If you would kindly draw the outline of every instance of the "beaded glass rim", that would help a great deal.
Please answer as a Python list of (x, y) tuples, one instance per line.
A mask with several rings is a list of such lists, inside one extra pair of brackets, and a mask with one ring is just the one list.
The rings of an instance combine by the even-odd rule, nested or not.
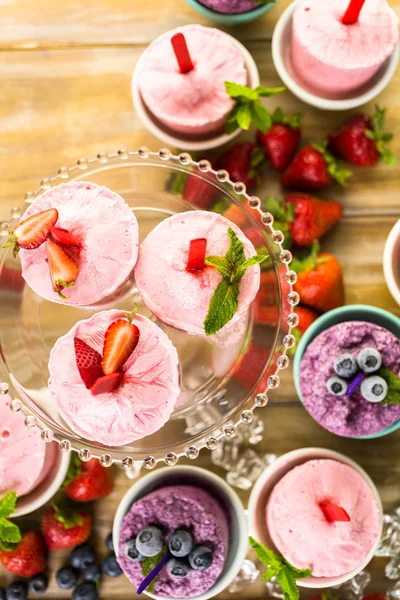
[[(102, 465), (108, 467), (114, 464), (120, 464), (127, 470), (139, 465), (150, 470), (162, 462), (169, 466), (175, 465), (180, 458), (196, 459), (202, 449), (215, 450), (219, 445), (221, 438), (234, 438), (241, 423), (249, 424), (253, 421), (255, 409), (268, 406), (268, 392), (279, 387), (280, 383), (279, 372), (289, 366), (288, 350), (293, 348), (297, 342), (291, 330), (299, 324), (299, 318), (293, 309), (300, 301), (299, 294), (292, 289), (297, 280), (297, 274), (290, 267), (292, 256), (291, 252), (283, 248), (284, 234), (279, 230), (273, 229), (274, 219), (272, 213), (261, 211), (261, 201), (259, 197), (247, 195), (245, 183), (231, 181), (227, 170), (214, 170), (208, 160), (194, 161), (189, 153), (185, 152), (175, 155), (168, 148), (163, 148), (156, 152), (151, 151), (146, 147), (140, 147), (136, 152), (123, 148), (114, 153), (100, 153), (93, 159), (80, 158), (73, 167), (62, 166), (56, 175), (43, 179), (38, 190), (26, 192), (25, 203), (30, 203), (43, 192), (53, 187), (55, 182), (60, 183), (93, 166), (104, 165), (110, 161), (117, 165), (119, 161), (127, 161), (130, 157), (140, 158), (144, 160), (156, 158), (166, 162), (170, 162), (191, 175), (196, 168), (203, 173), (209, 173), (219, 182), (229, 185), (235, 194), (246, 199), (251, 209), (258, 214), (262, 223), (271, 235), (272, 241), (279, 247), (279, 259), (286, 271), (284, 276), (290, 290), (287, 296), (281, 300), (286, 301), (291, 309), (286, 320), (289, 329), (282, 339), (283, 349), (275, 361), (276, 368), (274, 373), (268, 377), (266, 389), (255, 396), (251, 407), (242, 411), (239, 418), (224, 425), (221, 430), (192, 445), (187, 446), (183, 452), (169, 452), (159, 459), (149, 455), (138, 461), (127, 455), (121, 458), (114, 458), (109, 452), (94, 453), (76, 440), (72, 442), (66, 436), (47, 428), (33, 415), (29, 413), (29, 409), (22, 400), (15, 399), (11, 401), (10, 408), (13, 412), (22, 413), (26, 427), (30, 429), (37, 427), (41, 430), (41, 437), (46, 442), (57, 441), (61, 452), (77, 451), (81, 461), (88, 461), (93, 457), (97, 457)], [(7, 237), (12, 226), (12, 222), (0, 222), (0, 237)], [(24, 211), (24, 205), (11, 209), (11, 220), (20, 218)], [(0, 382), (0, 394), (8, 394), (10, 388), (6, 382)]]

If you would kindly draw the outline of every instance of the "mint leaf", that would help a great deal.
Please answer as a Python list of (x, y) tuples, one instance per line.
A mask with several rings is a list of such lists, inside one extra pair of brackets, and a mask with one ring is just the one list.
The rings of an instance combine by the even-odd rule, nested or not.
[(3, 519), (11, 515), (14, 511), (17, 499), (17, 493), (13, 491), (4, 495), (0, 500), (0, 519)]
[(252, 112), (250, 104), (242, 104), (238, 109), (236, 113), (236, 117), (237, 123), (240, 128), (244, 130), (249, 130), (252, 120)]
[(228, 94), (232, 99), (240, 98), (244, 98), (248, 100), (252, 100), (257, 99), (257, 94), (252, 89), (248, 87), (234, 82), (230, 82), (226, 81), (225, 83), (225, 87)]
[[(160, 561), (167, 552), (167, 547), (165, 546), (160, 552), (160, 553), (153, 557), (149, 557), (144, 559), (142, 563), (142, 573), (144, 577), (147, 577)], [(155, 577), (148, 587), (147, 589), (149, 592), (154, 594), (156, 579), (157, 581), (157, 577)]]
[(254, 126), (258, 129), (263, 133), (267, 133), (271, 127), (272, 123), (271, 117), (268, 111), (264, 105), (260, 102), (254, 102), (251, 106), (250, 118), (253, 122)]
[(18, 526), (10, 521), (5, 519), (0, 520), (0, 543), (13, 544), (18, 544), (21, 540), (21, 534)]
[(230, 271), (227, 265), (224, 257), (211, 255), (205, 258), (205, 263), (206, 265), (215, 267), (223, 276), (225, 278), (229, 278), (230, 276)]
[(239, 287), (237, 283), (232, 285), (228, 279), (224, 279), (217, 287), (211, 299), (208, 312), (204, 324), (204, 328), (206, 335), (211, 335), (216, 333), (233, 318), (238, 308)]
[(285, 559), (283, 559), (284, 561), (296, 575), (296, 579), (302, 578), (306, 578), (310, 576), (312, 572), (311, 569), (299, 569), (295, 567)]
[(231, 276), (234, 275), (233, 270), (235, 265), (239, 265), (246, 260), (244, 252), (244, 245), (239, 239), (233, 230), (230, 227), (227, 232), (230, 239), (230, 246), (225, 256), (225, 260)]
[(259, 86), (254, 89), (232, 82), (225, 81), (225, 86), (227, 93), (235, 102), (234, 106), (226, 119), (226, 132), (231, 133), (238, 128), (245, 130), (250, 128), (251, 122), (258, 129), (265, 133), (270, 129), (272, 122), (271, 117), (267, 109), (262, 103), (260, 97), (269, 97), (285, 90), (283, 87), (275, 88), (267, 88), (263, 86)]
[(277, 581), (281, 587), (284, 594), (285, 600), (299, 600), (299, 592), (293, 572), (288, 565), (284, 564), (276, 577)]
[(271, 88), (267, 88), (263, 86), (259, 85), (254, 91), (258, 94), (259, 97), (269, 97), (280, 93), (285, 91), (286, 89), (285, 87)]
[[(268, 567), (276, 570), (281, 568), (282, 564), (282, 559), (274, 552), (262, 544), (257, 542), (255, 539), (250, 536), (249, 539), (250, 546), (255, 550), (257, 557), (264, 565)], [(273, 574), (276, 575), (276, 572)]]
[(388, 386), (388, 391), (387, 395), (384, 400), (381, 401), (381, 404), (389, 405), (393, 405), (400, 404), (400, 380), (398, 376), (394, 373), (389, 370), (381, 368), (377, 372), (376, 374), (381, 377), (385, 380)]

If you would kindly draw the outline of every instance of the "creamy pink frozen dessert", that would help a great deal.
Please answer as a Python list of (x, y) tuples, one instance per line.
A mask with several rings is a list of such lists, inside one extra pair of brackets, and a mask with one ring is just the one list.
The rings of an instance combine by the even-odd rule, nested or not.
[(35, 249), (19, 249), (23, 276), (28, 285), (40, 296), (50, 301), (81, 306), (87, 306), (106, 300), (119, 290), (131, 276), (138, 257), (139, 237), (137, 220), (132, 211), (122, 197), (105, 187), (86, 182), (63, 184), (49, 190), (35, 200), (24, 214), (22, 221), (38, 213), (52, 208), (58, 211), (57, 227), (72, 234), (80, 246), (62, 246), (78, 267), (78, 274), (74, 285), (62, 291), (68, 300), (63, 300), (54, 288), (51, 278), (48, 260), (47, 241)]
[(287, 561), (299, 569), (311, 568), (313, 577), (335, 577), (345, 574), (359, 566), (366, 558), (374, 546), (381, 533), (380, 509), (373, 491), (365, 479), (351, 467), (337, 461), (328, 459), (309, 461), (290, 470), (275, 486), (269, 498), (266, 510), (267, 526), (274, 545)]
[(293, 66), (298, 76), (311, 87), (334, 98), (338, 98), (359, 88), (370, 80), (393, 52), (399, 40), (398, 19), (394, 11), (385, 0), (367, 0), (362, 9), (357, 22), (349, 25), (343, 23), (342, 20), (351, 0), (301, 0), (296, 6), (293, 16), (292, 37), (292, 46), (291, 50)]
[(137, 345), (121, 369), (123, 376), (122, 383), (113, 391), (95, 395), (85, 386), (78, 368), (74, 339), (77, 338), (102, 355), (105, 335), (110, 325), (118, 320), (126, 318), (126, 313), (114, 310), (98, 312), (89, 319), (78, 322), (67, 334), (58, 339), (51, 352), (49, 362), (50, 377), (48, 384), (51, 395), (61, 415), (74, 432), (86, 438), (111, 446), (120, 446), (150, 435), (162, 427), (168, 420), (177, 402), (180, 392), (177, 351), (169, 339), (158, 326), (142, 315), (136, 315), (131, 322), (138, 328), (140, 335)]
[[(146, 305), (160, 321), (193, 334), (205, 335), (204, 324), (214, 292), (224, 277), (213, 265), (193, 271), (188, 270), (189, 252), (192, 240), (205, 240), (206, 246), (205, 252), (206, 256), (214, 255), (224, 257), (230, 245), (229, 229), (233, 230), (237, 237), (244, 245), (244, 253), (247, 259), (257, 254), (254, 246), (237, 226), (219, 214), (203, 211), (189, 211), (184, 213), (180, 213), (164, 220), (149, 234), (142, 244), (139, 258), (135, 271), (135, 278), (138, 289)], [(256, 296), (260, 283), (260, 266), (256, 264), (248, 268), (239, 284), (238, 309), (227, 327), (231, 326), (243, 316)]]
[(24, 496), (33, 490), (46, 478), (55, 462), (56, 456), (58, 450), (56, 444), (43, 442), (38, 429), (29, 429), (25, 426), (23, 417), (10, 410), (11, 397), (7, 395), (0, 397), (0, 497), (11, 491), (15, 491), (18, 497)]
[[(140, 60), (138, 80), (139, 91), (146, 106), (157, 120), (172, 131), (189, 137), (206, 136), (223, 130), (226, 118), (233, 107), (233, 102), (226, 92), (224, 81), (232, 81), (243, 85), (247, 84), (247, 72), (241, 51), (228, 35), (216, 29), (197, 25), (188, 25), (165, 33), (150, 44)], [(171, 43), (171, 38), (180, 31), (185, 37), (187, 46), (194, 68), (188, 72), (181, 74)]]

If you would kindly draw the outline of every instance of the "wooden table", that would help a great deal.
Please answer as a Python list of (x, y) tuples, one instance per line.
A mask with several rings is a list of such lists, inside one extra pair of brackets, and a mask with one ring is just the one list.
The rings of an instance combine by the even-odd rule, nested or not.
[[(101, 151), (113, 151), (123, 146), (135, 149), (142, 144), (158, 150), (160, 143), (147, 132), (133, 110), (130, 93), (130, 79), (137, 60), (146, 45), (159, 34), (177, 26), (197, 22), (208, 24), (182, 0), (71, 0), (64, 2), (49, 0), (0, 0), (0, 219), (8, 216), (11, 207), (21, 204), (26, 191), (36, 188), (42, 178), (57, 171), (62, 164), (71, 165), (80, 157), (92, 157)], [(356, 170), (348, 190), (330, 189), (325, 196), (338, 198), (345, 207), (343, 222), (324, 240), (324, 248), (337, 256), (344, 269), (347, 303), (375, 304), (399, 315), (400, 310), (388, 292), (382, 272), (382, 254), (387, 235), (400, 214), (400, 169), (379, 166), (368, 170)], [(326, 432), (311, 419), (298, 403), (293, 406), (272, 406), (263, 412), (266, 428), (265, 440), (259, 445), (260, 452), (280, 453), (310, 445), (328, 447), (344, 452), (360, 463), (377, 483), (387, 511), (400, 504), (400, 431), (388, 437), (366, 442), (339, 438)], [(257, 62), (263, 85), (276, 86), (280, 83), (271, 60), (271, 35), (277, 19), (290, 0), (280, 0), (279, 5), (257, 22), (231, 31), (248, 47)], [(270, 107), (279, 102), (286, 111), (305, 111), (304, 132), (306, 139), (320, 140), (343, 118), (342, 114), (327, 114), (304, 105), (288, 92), (278, 98), (271, 99)], [(122, 495), (131, 483), (117, 470), (114, 494), (95, 505), (96, 541), (100, 553), (105, 551), (102, 541), (110, 530), (114, 511)], [(397, 134), (400, 115), (400, 71), (378, 101), (388, 108), (387, 129)], [(116, 580), (108, 580), (102, 585), (101, 598), (117, 600), (134, 596), (133, 590), (124, 576)], [(385, 590), (389, 583), (383, 576), (384, 559), (372, 562), (373, 590)], [(290, 377), (279, 390), (279, 398), (286, 401), (298, 400)], [(266, 594), (260, 582), (239, 595), (244, 599), (258, 598)], [(56, 588), (53, 574), (47, 598), (67, 598), (71, 595)], [(52, 574), (66, 557), (53, 553), (49, 561)], [(203, 451), (197, 463), (210, 467), (210, 456)], [(393, 150), (400, 155), (400, 135), (393, 141)], [(10, 580), (4, 570), (0, 570), (0, 586)], [(400, 15), (400, 0), (389, 1)], [(278, 189), (270, 173), (272, 190)], [(226, 591), (220, 598), (232, 598)], [(38, 522), (34, 514), (30, 520)]]

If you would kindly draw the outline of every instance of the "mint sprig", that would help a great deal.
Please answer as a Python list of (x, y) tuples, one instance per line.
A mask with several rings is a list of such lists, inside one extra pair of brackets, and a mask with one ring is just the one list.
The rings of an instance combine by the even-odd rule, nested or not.
[(215, 334), (230, 321), (238, 310), (239, 284), (247, 268), (254, 265), (262, 263), (267, 257), (266, 255), (255, 255), (247, 260), (244, 251), (244, 244), (239, 239), (233, 230), (230, 227), (227, 232), (230, 239), (230, 246), (224, 257), (218, 256), (208, 256), (205, 260), (205, 264), (216, 268), (224, 278), (217, 287), (211, 299), (207, 316), (204, 322), (204, 330), (207, 336)]
[(394, 155), (387, 147), (387, 143), (393, 139), (393, 134), (389, 133), (385, 133), (384, 129), (385, 125), (385, 119), (386, 109), (379, 108), (379, 105), (375, 105), (375, 113), (372, 118), (372, 130), (367, 129), (365, 132), (365, 136), (369, 139), (375, 141), (377, 149), (381, 156), (381, 161), (389, 165), (395, 165), (397, 161)]
[[(164, 557), (168, 550), (165, 545), (163, 548), (156, 556), (145, 558), (142, 563), (142, 573), (145, 578), (150, 574), (160, 561)], [(154, 594), (155, 590), (155, 585), (157, 578), (155, 577), (152, 581), (147, 588), (149, 592)]]
[(22, 539), (19, 527), (7, 519), (7, 517), (11, 516), (14, 511), (17, 499), (17, 496), (15, 492), (9, 492), (0, 499), (0, 549), (2, 550), (13, 551), (21, 540)]
[(296, 582), (297, 579), (309, 577), (312, 573), (311, 569), (298, 569), (292, 565), (281, 556), (272, 551), (262, 544), (257, 542), (254, 538), (250, 537), (249, 540), (251, 546), (255, 551), (258, 558), (267, 568), (263, 575), (264, 584), (275, 576), (277, 582), (281, 587), (286, 600), (299, 600), (299, 591)]
[(388, 385), (388, 391), (387, 395), (384, 400), (381, 401), (381, 404), (391, 405), (395, 405), (400, 404), (400, 378), (394, 373), (387, 369), (381, 368), (376, 374), (384, 379)]
[(325, 141), (320, 144), (312, 143), (311, 146), (318, 152), (322, 155), (326, 162), (328, 171), (332, 178), (343, 187), (347, 187), (347, 181), (353, 175), (350, 171), (339, 165), (335, 158), (332, 154), (327, 151), (328, 141)]
[(260, 99), (262, 97), (268, 97), (283, 92), (286, 88), (282, 87), (276, 88), (267, 88), (263, 86), (259, 86), (254, 89), (248, 87), (234, 82), (225, 82), (226, 91), (231, 98), (235, 100), (235, 104), (228, 116), (226, 122), (226, 132), (229, 134), (240, 128), (244, 130), (249, 130), (252, 123), (258, 129), (264, 133), (268, 132), (272, 124), (272, 118), (269, 112)]

